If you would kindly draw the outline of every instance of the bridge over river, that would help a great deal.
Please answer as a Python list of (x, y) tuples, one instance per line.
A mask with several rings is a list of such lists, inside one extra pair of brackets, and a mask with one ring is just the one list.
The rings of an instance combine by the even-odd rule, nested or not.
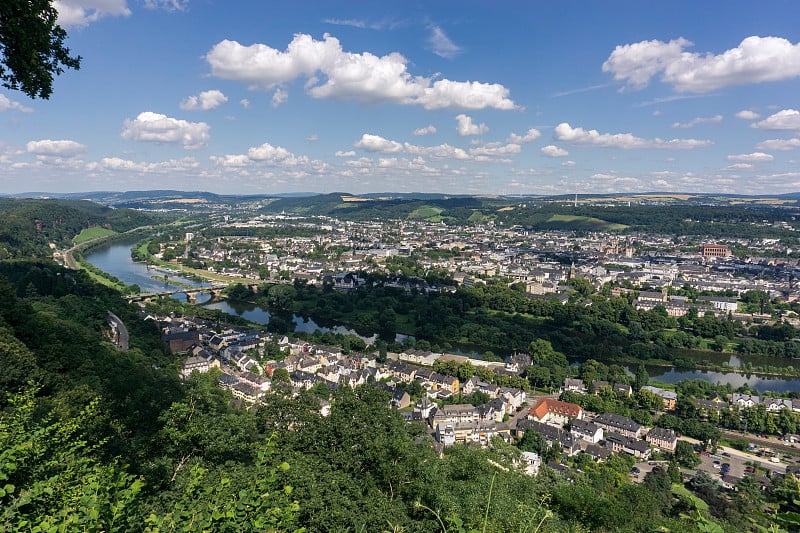
[(179, 294), (185, 294), (189, 302), (195, 302), (198, 294), (211, 294), (212, 300), (219, 298), (223, 289), (229, 285), (217, 283), (210, 286), (189, 288), (183, 288), (167, 291), (141, 293), (124, 297), (129, 303), (138, 302), (147, 302), (156, 299), (173, 296)]

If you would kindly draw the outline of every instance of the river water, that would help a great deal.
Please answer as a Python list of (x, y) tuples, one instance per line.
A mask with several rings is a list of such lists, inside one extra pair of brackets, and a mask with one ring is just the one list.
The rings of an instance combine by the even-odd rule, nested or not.
[[(138, 284), (144, 292), (153, 292), (178, 290), (182, 287), (169, 283), (169, 279), (195, 287), (203, 287), (202, 283), (170, 274), (165, 282), (163, 278), (163, 272), (150, 269), (143, 263), (134, 262), (131, 257), (132, 242), (117, 242), (95, 249), (84, 258), (102, 270), (118, 278), (128, 284)], [(680, 371), (672, 367), (659, 367), (651, 366), (646, 369), (653, 380), (671, 384), (684, 379), (702, 379), (713, 383), (730, 384), (735, 388), (745, 384), (760, 392), (770, 391), (777, 392), (800, 392), (800, 379), (790, 379), (733, 372), (694, 370)], [(254, 323), (267, 325), (271, 316), (269, 311), (252, 304), (222, 301), (209, 304), (207, 308), (218, 309), (229, 314), (240, 316)], [(311, 333), (315, 331), (357, 335), (369, 344), (375, 341), (378, 335), (364, 335), (344, 326), (338, 325), (327, 327), (318, 325), (312, 318), (293, 315), (295, 331)], [(731, 367), (740, 367), (742, 356), (729, 356), (728, 363)], [(176, 295), (175, 297), (185, 301), (186, 295)], [(405, 336), (399, 334), (397, 340), (402, 342)], [(198, 303), (203, 303), (203, 297), (198, 297)], [(153, 279), (154, 275), (162, 279)], [(760, 364), (757, 360), (752, 364)]]
[[(97, 247), (83, 257), (98, 268), (114, 276), (129, 285), (136, 284), (141, 288), (142, 292), (166, 292), (178, 290), (186, 286), (201, 287), (208, 284), (203, 282), (199, 282), (170, 273), (165, 270), (153, 268), (143, 263), (133, 261), (131, 257), (131, 247), (136, 243), (120, 241)], [(186, 295), (176, 293), (175, 298), (186, 301)], [(180, 283), (180, 285), (168, 282), (170, 280)], [(202, 297), (198, 301), (203, 302)]]

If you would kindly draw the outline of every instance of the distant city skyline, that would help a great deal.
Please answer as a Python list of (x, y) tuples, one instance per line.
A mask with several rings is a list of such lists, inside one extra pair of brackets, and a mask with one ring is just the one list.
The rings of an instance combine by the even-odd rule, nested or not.
[(81, 71), (68, 71), (56, 79), (51, 100), (32, 100), (20, 92), (0, 90), (0, 193), (172, 189), (237, 194), (267, 194), (297, 192), (433, 192), (457, 194), (578, 194), (659, 191), (750, 194), (776, 194), (800, 191), (800, 4), (791, 0), (755, 2), (623, 1), (374, 3), (323, 1), (288, 4), (178, 0), (62, 0), (55, 2), (72, 52), (83, 57)]

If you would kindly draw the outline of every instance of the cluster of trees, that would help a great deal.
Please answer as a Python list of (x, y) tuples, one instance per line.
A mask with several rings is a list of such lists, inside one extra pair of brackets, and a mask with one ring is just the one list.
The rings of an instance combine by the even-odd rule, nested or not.
[[(335, 292), (328, 287), (321, 289), (302, 283), (287, 284), (264, 284), (254, 294), (245, 287), (231, 289), (230, 295), (273, 309), (277, 308), (312, 317), (320, 324), (347, 324), (368, 335), (375, 333), (390, 343), (398, 332), (437, 346), (471, 345), (493, 352), (529, 351), (532, 341), (545, 340), (557, 351), (574, 357), (624, 361), (653, 360), (688, 362), (692, 350), (713, 349), (719, 351), (735, 349), (741, 353), (793, 357), (800, 354), (800, 349), (792, 339), (798, 334), (796, 328), (787, 324), (751, 326), (748, 330), (744, 324), (726, 317), (701, 316), (694, 310), (679, 318), (670, 317), (661, 305), (650, 311), (635, 310), (631, 301), (632, 296), (607, 298), (599, 294), (590, 295), (592, 306), (578, 302), (583, 298), (576, 291), (574, 300), (563, 306), (558, 300), (537, 300), (528, 298), (516, 288), (500, 283), (459, 288), (455, 293), (446, 292), (426, 294), (381, 286), (386, 279), (380, 275), (361, 273), (368, 280), (366, 285), (351, 293)], [(543, 364), (531, 381), (532, 385), (546, 388), (560, 383), (566, 364), (560, 361)], [(279, 316), (273, 329), (280, 330)]]
[(0, 259), (39, 257), (52, 257), (51, 242), (62, 248), (68, 247), (73, 237), (83, 229), (96, 226), (105, 226), (116, 231), (121, 232), (152, 223), (154, 219), (151, 215), (128, 209), (112, 209), (87, 201), (69, 200), (53, 200), (0, 198)]

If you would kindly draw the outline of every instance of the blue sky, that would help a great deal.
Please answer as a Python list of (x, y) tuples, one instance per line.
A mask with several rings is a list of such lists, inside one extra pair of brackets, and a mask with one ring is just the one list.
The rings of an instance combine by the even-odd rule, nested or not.
[(0, 193), (175, 189), (247, 194), (293, 192), (437, 192), (471, 194), (545, 194), (658, 191), (769, 194), (800, 191), (800, 1), (728, 1), (390, 2), (291, 2), (192, 0), (64, 0), (56, 2), (71, 50), (83, 57), (82, 68), (57, 77), (51, 100), (31, 100), (21, 93), (0, 89)]

